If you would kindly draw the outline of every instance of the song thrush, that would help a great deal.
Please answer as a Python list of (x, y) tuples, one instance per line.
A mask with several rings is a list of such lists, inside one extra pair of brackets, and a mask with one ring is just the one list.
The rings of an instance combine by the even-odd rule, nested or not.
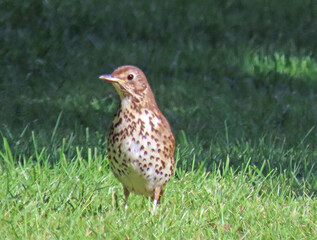
[(163, 192), (163, 187), (170, 179), (173, 174), (174, 168), (174, 155), (175, 141), (169, 123), (158, 108), (151, 89), (143, 72), (138, 68), (134, 66), (121, 66), (109, 75), (103, 75), (98, 78), (112, 83), (119, 95), (121, 100), (120, 107), (115, 116), (109, 131), (107, 141), (108, 145), (107, 149), (109, 162), (112, 170), (115, 176), (123, 185), (125, 198), (125, 205), (127, 209), (127, 202), (130, 192), (147, 196), (152, 197), (153, 201), (153, 212)]

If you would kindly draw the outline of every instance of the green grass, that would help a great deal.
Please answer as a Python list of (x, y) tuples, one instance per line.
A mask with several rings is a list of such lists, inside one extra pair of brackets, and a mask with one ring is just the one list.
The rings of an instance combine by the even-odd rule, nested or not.
[[(96, 239), (165, 239), (314, 239), (317, 231), (316, 201), (317, 181), (315, 164), (317, 155), (317, 84), (316, 80), (317, 68), (317, 4), (312, 0), (253, 1), (249, 0), (209, 1), (109, 1), (28, 1), (21, 3), (3, 0), (0, 5), (0, 134), (2, 141), (0, 145), (0, 237), (11, 239), (77, 239), (85, 237)], [(143, 197), (132, 195), (129, 200), (130, 209), (124, 212), (122, 188), (109, 170), (106, 152), (106, 133), (119, 102), (113, 87), (99, 80), (99, 74), (111, 73), (118, 65), (133, 64), (144, 70), (155, 94), (159, 106), (171, 124), (177, 142), (176, 157), (178, 162), (175, 177), (168, 183), (162, 203), (155, 215), (151, 214), (151, 201)]]
[(239, 170), (234, 171), (230, 166), (229, 156), (221, 166), (214, 165), (211, 172), (206, 172), (202, 165), (195, 170), (186, 171), (188, 165), (179, 166), (175, 176), (167, 186), (163, 200), (156, 213), (152, 215), (151, 210), (152, 204), (150, 200), (140, 196), (130, 195), (128, 211), (124, 211), (124, 200), (121, 188), (110, 171), (103, 155), (96, 149), (89, 148), (86, 154), (82, 154), (82, 149), (76, 148), (77, 154), (71, 159), (67, 159), (64, 150), (65, 143), (57, 150), (60, 156), (57, 163), (53, 166), (48, 163), (50, 153), (44, 149), (32, 159), (23, 158), (20, 163), (15, 163), (9, 147), (4, 140), (5, 150), (0, 154), (3, 160), (1, 178), (1, 236), (5, 238), (29, 239), (64, 238), (80, 239), (84, 237), (121, 239), (126, 238), (164, 238), (168, 239), (201, 238), (228, 238), (237, 239), (245, 237), (251, 239), (304, 238), (316, 233), (316, 218), (317, 202), (305, 193), (296, 195), (293, 185), (299, 187), (295, 177), (291, 177), (287, 174), (278, 174), (273, 170), (267, 174), (262, 174), (267, 162), (263, 163), (260, 169), (249, 165), (249, 161)]

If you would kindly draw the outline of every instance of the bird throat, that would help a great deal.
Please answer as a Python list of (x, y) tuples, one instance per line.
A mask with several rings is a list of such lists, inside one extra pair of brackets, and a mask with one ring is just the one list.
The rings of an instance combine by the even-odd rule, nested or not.
[(113, 85), (120, 97), (121, 102), (125, 97), (124, 94), (122, 90), (118, 84), (119, 83), (115, 83), (111, 84)]

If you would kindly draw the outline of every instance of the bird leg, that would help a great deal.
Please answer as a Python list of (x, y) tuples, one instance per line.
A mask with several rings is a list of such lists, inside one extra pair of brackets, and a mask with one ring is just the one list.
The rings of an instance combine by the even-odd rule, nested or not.
[(153, 202), (153, 208), (152, 213), (154, 213), (156, 209), (156, 207), (160, 199), (162, 192), (163, 194), (163, 189), (162, 191), (161, 187), (156, 187), (155, 190), (153, 198), (152, 196)]
[(125, 210), (129, 209), (128, 208), (128, 198), (130, 194), (129, 190), (125, 187), (124, 188), (125, 202)]

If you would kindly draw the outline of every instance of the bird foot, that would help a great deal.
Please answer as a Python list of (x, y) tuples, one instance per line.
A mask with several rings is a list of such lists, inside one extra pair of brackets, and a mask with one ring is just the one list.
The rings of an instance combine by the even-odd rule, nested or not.
[(155, 190), (153, 200), (153, 205), (152, 214), (155, 213), (157, 205), (161, 195), (162, 191), (163, 190), (159, 187), (156, 187)]
[(152, 214), (154, 214), (156, 211), (157, 203), (157, 199), (154, 199), (153, 204)]
[(125, 202), (125, 210), (129, 209), (128, 208), (128, 198), (130, 194), (130, 193), (126, 187), (124, 187)]

